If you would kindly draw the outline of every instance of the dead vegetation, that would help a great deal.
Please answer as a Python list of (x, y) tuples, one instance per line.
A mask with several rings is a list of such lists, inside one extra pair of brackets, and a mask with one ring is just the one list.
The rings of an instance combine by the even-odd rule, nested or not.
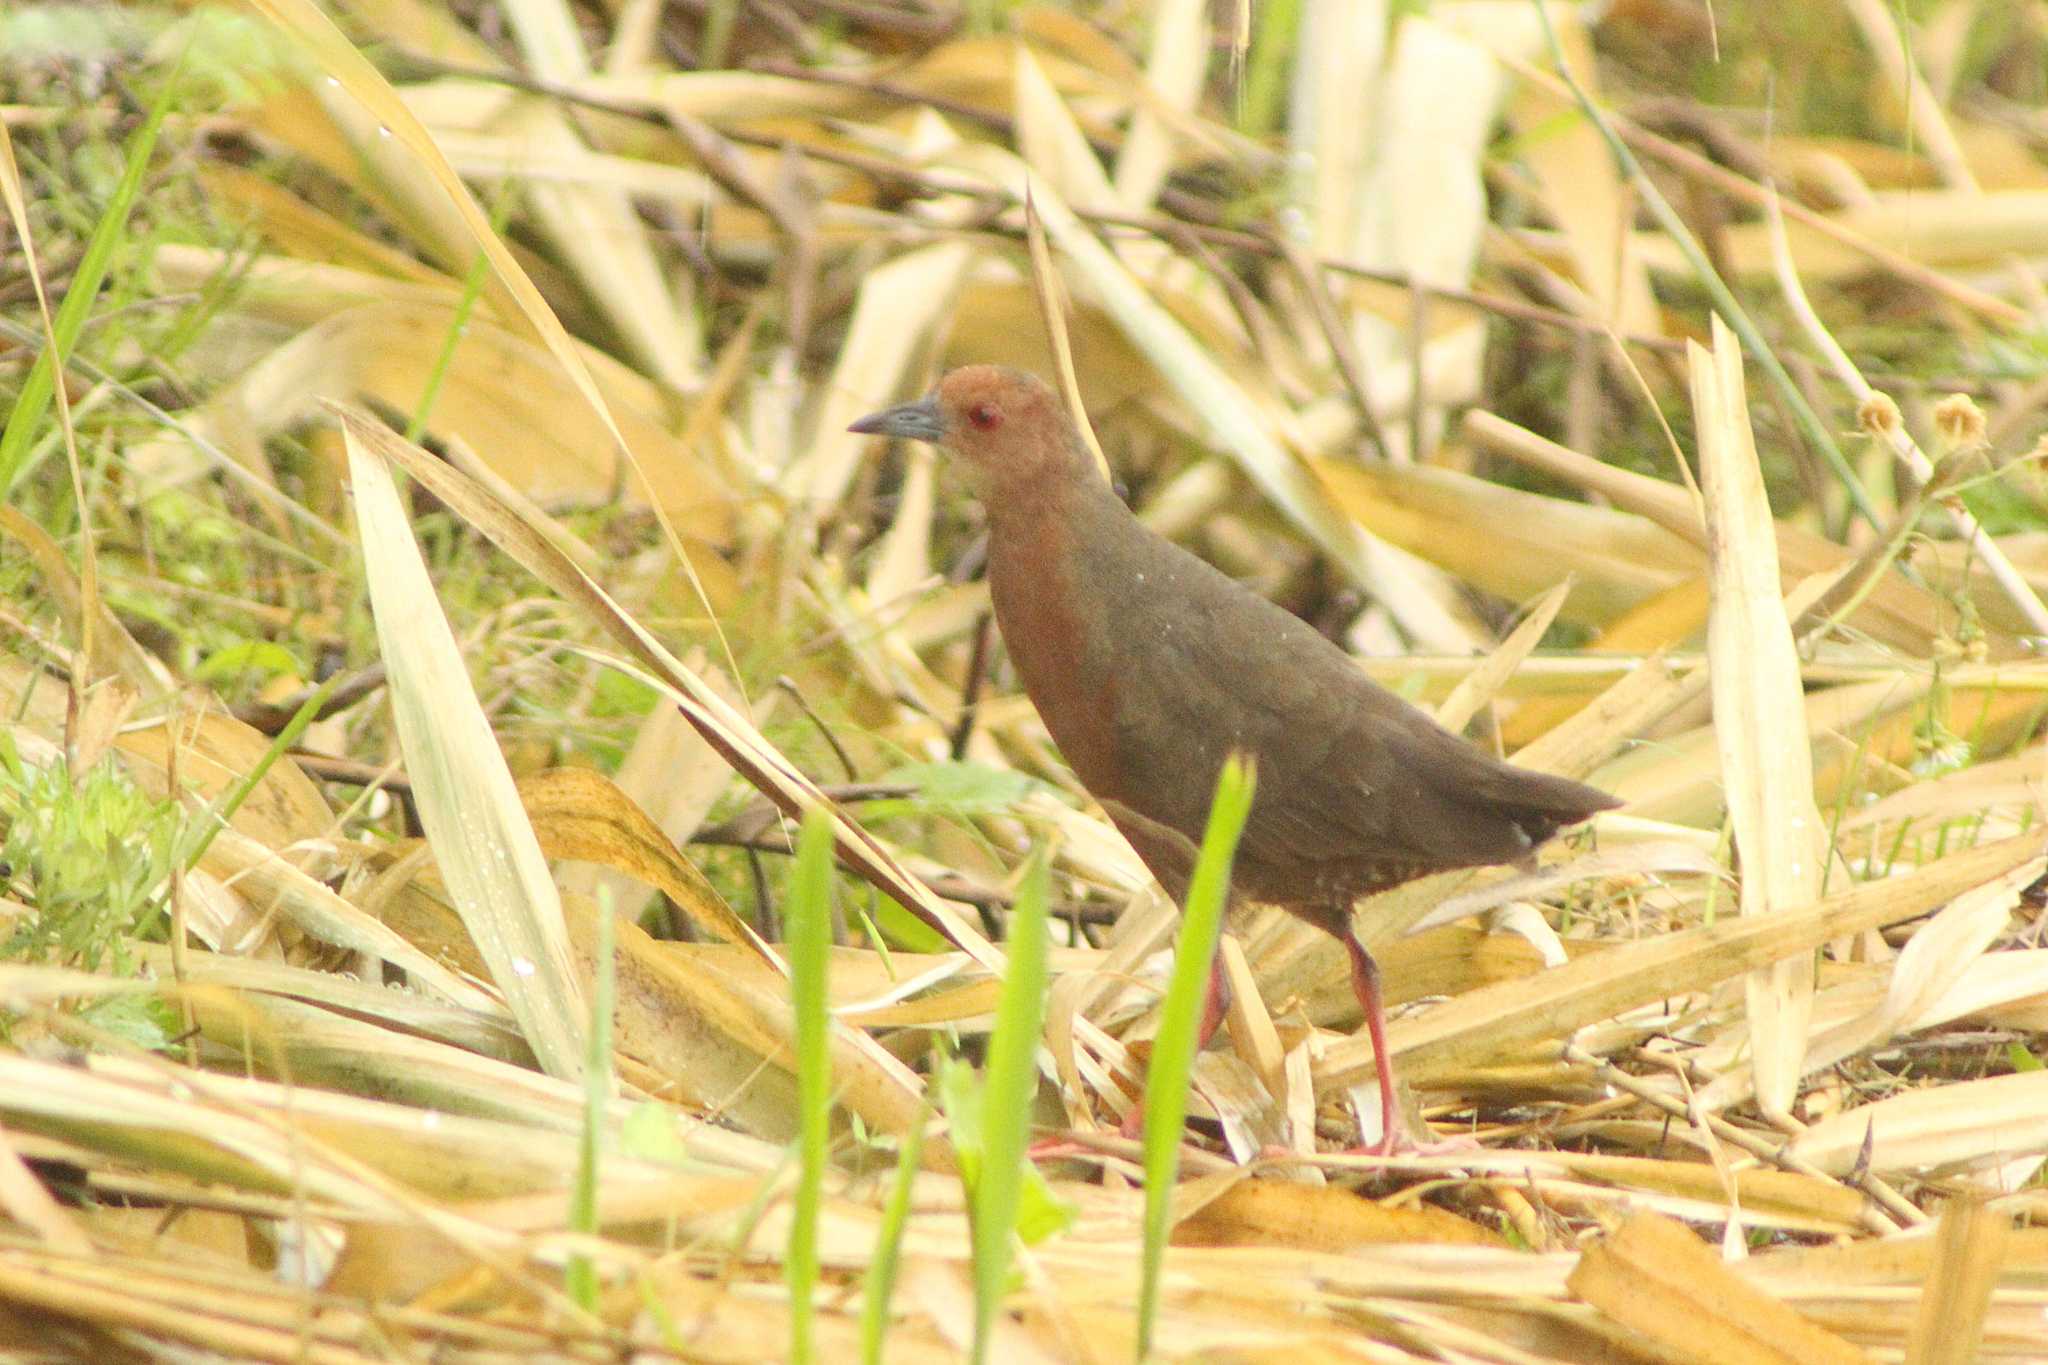
[[(988, 1358), (1122, 1361), (1136, 1349), (1144, 1191), (1138, 1145), (1115, 1135), (1141, 1088), (1177, 915), (1063, 770), (987, 629), (975, 514), (928, 449), (884, 449), (844, 427), (968, 360), (1055, 371), (1040, 286), (1064, 296), (1072, 375), (1111, 465), (1146, 520), (1346, 639), (1372, 673), (1523, 764), (1596, 782), (1629, 803), (1521, 872), (1438, 878), (1380, 897), (1361, 921), (1386, 970), (1399, 1071), (1434, 1124), (1479, 1148), (1382, 1160), (1342, 1155), (1374, 1101), (1341, 949), (1279, 914), (1232, 926), (1229, 1041), (1198, 1058), (1153, 1342), (1168, 1358), (1698, 1362), (2048, 1359), (2046, 948), (2040, 947), (2045, 417), (2038, 262), (2048, 255), (2048, 19), (2039, 5), (1940, 4), (1909, 31), (1877, 0), (1729, 9), (1647, 0), (1588, 16), (1563, 6), (1187, 0), (1043, 7), (945, 1), (253, 1), (176, 15), (32, 5), (4, 17), (0, 381), (13, 409), (0, 445), (6, 899), (0, 901), (0, 1334), (45, 1358), (318, 1360), (780, 1358), (803, 1317), (820, 1356), (960, 1360), (975, 1334), (966, 1100), (996, 1020), (1021, 866), (1049, 855), (1052, 940), (1034, 1124), (1055, 1209), (1025, 1192), (1016, 1269)], [(790, 1003), (785, 929), (806, 903), (785, 858), (809, 810), (827, 810), (839, 863), (830, 960), (832, 1153), (814, 1211), (799, 1181), (805, 1029)], [(795, 1226), (815, 1227), (817, 1285), (784, 1272)], [(1027, 188), (1051, 269), (1033, 277)]]

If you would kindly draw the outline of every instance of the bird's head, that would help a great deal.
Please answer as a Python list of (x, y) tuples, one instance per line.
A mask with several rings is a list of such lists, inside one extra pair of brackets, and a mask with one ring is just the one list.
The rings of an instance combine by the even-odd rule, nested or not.
[(853, 423), (849, 429), (855, 433), (889, 435), (935, 443), (961, 457), (975, 470), (984, 492), (1028, 488), (1047, 479), (1090, 473), (1089, 459), (1056, 392), (1033, 375), (1000, 366), (976, 365), (954, 369), (923, 399), (876, 412)]

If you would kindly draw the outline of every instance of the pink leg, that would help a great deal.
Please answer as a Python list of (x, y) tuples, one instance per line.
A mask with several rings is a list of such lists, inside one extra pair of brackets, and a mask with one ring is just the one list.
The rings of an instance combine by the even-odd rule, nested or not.
[(1347, 932), (1343, 937), (1350, 958), (1354, 989), (1364, 1014), (1373, 1051), (1380, 1098), (1382, 1136), (1378, 1143), (1366, 1149), (1371, 1155), (1390, 1156), (1402, 1142), (1397, 1124), (1395, 1094), (1391, 1056), (1386, 1037), (1385, 1019), (1378, 966), (1355, 934)]
[(1211, 962), (1204, 1002), (1204, 1010), (1199, 1024), (1196, 1045), (1197, 1053), (1206, 1048), (1223, 1023), (1232, 999), (1232, 992), (1219, 949)]

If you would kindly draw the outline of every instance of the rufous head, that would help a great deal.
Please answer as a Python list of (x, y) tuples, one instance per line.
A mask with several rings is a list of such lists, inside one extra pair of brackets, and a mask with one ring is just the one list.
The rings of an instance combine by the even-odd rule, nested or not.
[(949, 371), (926, 398), (877, 412), (850, 424), (850, 432), (889, 435), (932, 442), (960, 456), (974, 468), (984, 488), (1025, 488), (1053, 477), (1092, 476), (1089, 459), (1056, 392), (1038, 378), (1023, 371), (992, 365), (973, 365)]

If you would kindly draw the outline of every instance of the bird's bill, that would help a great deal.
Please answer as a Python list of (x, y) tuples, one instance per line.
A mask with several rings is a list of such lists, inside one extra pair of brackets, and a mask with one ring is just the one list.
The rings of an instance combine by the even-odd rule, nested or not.
[(870, 414), (852, 423), (847, 430), (854, 433), (892, 436), (934, 442), (940, 441), (945, 433), (945, 425), (935, 396), (929, 396), (918, 401), (899, 405)]

